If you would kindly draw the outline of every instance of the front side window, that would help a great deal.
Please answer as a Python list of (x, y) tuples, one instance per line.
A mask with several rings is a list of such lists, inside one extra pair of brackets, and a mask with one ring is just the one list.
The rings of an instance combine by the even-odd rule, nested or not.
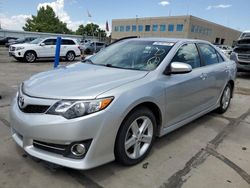
[(45, 45), (56, 45), (56, 39), (48, 39), (43, 42)]
[(215, 64), (219, 63), (216, 50), (211, 46), (208, 44), (201, 44), (203, 43), (199, 44), (198, 45), (201, 52), (201, 55), (206, 66), (207, 65)]
[(148, 32), (150, 31), (150, 25), (145, 25), (145, 31)]
[(153, 31), (156, 32), (158, 31), (158, 25), (153, 25)]
[(172, 62), (180, 62), (190, 64), (193, 69), (199, 67), (200, 67), (200, 59), (199, 54), (197, 48), (195, 44), (186, 44), (181, 47), (180, 48), (177, 52), (172, 60)]
[(170, 32), (174, 32), (174, 24), (169, 24), (168, 27), (168, 31)]
[(151, 41), (129, 40), (121, 41), (109, 46), (93, 56), (89, 58), (95, 65), (108, 66), (106, 67), (115, 68), (128, 69), (146, 71), (150, 71), (156, 69), (166, 56), (174, 44), (175, 43), (163, 42)]

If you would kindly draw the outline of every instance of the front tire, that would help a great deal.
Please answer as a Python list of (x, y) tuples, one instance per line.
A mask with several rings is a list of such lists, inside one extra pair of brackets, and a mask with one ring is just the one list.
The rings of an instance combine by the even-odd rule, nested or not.
[(230, 104), (232, 96), (232, 88), (230, 84), (227, 84), (226, 87), (225, 87), (220, 100), (220, 107), (217, 109), (218, 113), (222, 114), (222, 113), (226, 112)]
[(67, 52), (66, 56), (66, 60), (69, 61), (74, 61), (75, 57), (75, 53), (71, 51), (70, 51), (68, 52)]
[(29, 52), (26, 52), (24, 56), (24, 60), (28, 63), (32, 63), (36, 61), (36, 56), (35, 52), (31, 51), (27, 51)]
[(147, 156), (150, 151), (155, 138), (156, 126), (156, 120), (154, 114), (148, 108), (144, 107), (140, 107), (129, 114), (125, 119), (122, 124), (120, 128), (116, 139), (115, 150), (115, 156), (117, 161), (124, 165), (133, 165), (137, 164), (143, 160)]

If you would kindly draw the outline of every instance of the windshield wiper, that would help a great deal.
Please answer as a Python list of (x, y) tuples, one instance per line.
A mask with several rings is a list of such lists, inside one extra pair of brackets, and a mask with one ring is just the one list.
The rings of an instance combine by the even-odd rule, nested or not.
[(92, 60), (90, 59), (85, 59), (80, 62), (86, 63), (93, 64), (94, 64)]
[(122, 69), (135, 70), (140, 70), (142, 69), (136, 68), (122, 67), (111, 65), (113, 64), (104, 64), (104, 66), (114, 68)]

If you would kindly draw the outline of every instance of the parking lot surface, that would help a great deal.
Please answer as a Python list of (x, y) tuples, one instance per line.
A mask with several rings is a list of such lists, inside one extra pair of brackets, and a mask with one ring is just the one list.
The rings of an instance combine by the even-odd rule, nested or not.
[[(52, 69), (53, 64), (51, 60), (34, 63), (30, 64), (17, 62), (12, 58), (8, 56), (8, 51), (4, 48), (0, 47), (0, 154), (0, 188), (11, 188), (15, 187), (26, 188), (36, 188), (87, 187), (147, 187), (176, 188), (180, 187), (191, 188), (209, 188), (213, 187), (238, 188), (250, 188), (250, 73), (239, 74), (237, 80), (234, 97), (230, 107), (226, 113), (222, 115), (217, 114), (213, 112), (163, 137), (156, 140), (149, 156), (141, 163), (135, 166), (129, 167), (122, 166), (115, 162), (104, 165), (91, 170), (83, 171), (75, 170), (61, 167), (33, 158), (27, 154), (15, 144), (10, 135), (9, 120), (8, 112), (10, 107), (11, 99), (15, 93), (20, 83), (35, 73)], [(68, 64), (65, 60), (62, 64)]]

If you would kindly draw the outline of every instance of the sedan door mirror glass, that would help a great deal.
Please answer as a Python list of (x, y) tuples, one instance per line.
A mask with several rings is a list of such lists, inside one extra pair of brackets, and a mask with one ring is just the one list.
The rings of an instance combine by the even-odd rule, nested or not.
[(181, 74), (188, 73), (192, 71), (192, 67), (188, 64), (180, 62), (172, 62), (170, 66), (170, 70), (171, 74)]

